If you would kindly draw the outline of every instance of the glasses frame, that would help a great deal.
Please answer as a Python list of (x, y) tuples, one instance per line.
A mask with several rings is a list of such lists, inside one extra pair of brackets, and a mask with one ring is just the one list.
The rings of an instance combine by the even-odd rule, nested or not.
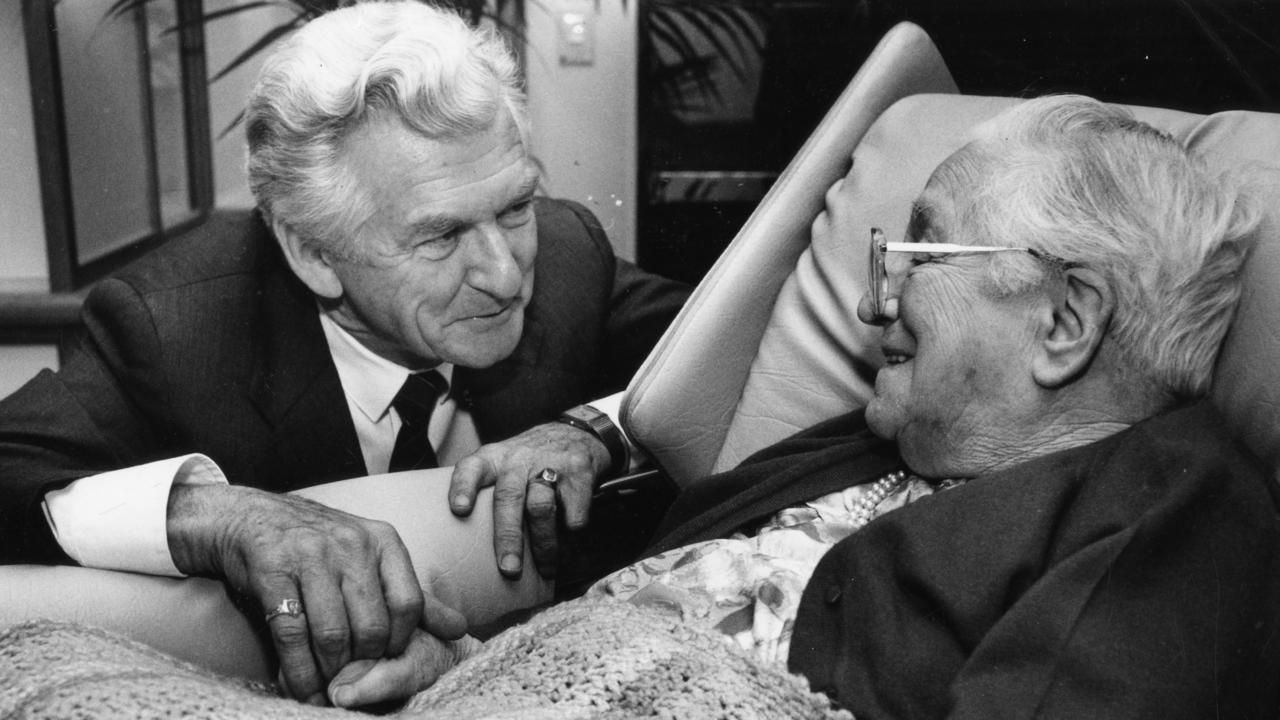
[(869, 254), (869, 287), (872, 303), (873, 319), (880, 320), (886, 317), (886, 306), (889, 295), (889, 280), (885, 260), (886, 254), (892, 252), (915, 253), (926, 253), (938, 255), (969, 253), (1025, 252), (1037, 258), (1050, 261), (1062, 266), (1069, 266), (1066, 261), (1031, 248), (1021, 247), (960, 245), (944, 243), (886, 242), (882, 228), (872, 227)]

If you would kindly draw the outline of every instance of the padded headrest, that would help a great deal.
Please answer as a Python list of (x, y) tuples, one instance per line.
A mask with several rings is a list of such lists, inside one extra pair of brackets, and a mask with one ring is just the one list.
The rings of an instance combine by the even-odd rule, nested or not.
[[(878, 331), (856, 321), (856, 306), (865, 288), (868, 235), (859, 234), (809, 246), (780, 293), (715, 469), (731, 468), (749, 454), (813, 423), (843, 413), (867, 398), (875, 370), (882, 361), (873, 350)], [(855, 151), (857, 193), (855, 227), (882, 226), (890, 239), (903, 237), (910, 207), (936, 166), (967, 141), (971, 128), (1021, 100), (953, 95), (915, 95), (895, 103), (873, 124)], [(1266, 217), (1246, 267), (1244, 298), (1221, 355), (1212, 394), (1233, 429), (1274, 471), (1280, 451), (1280, 329), (1280, 202), (1266, 203)], [(1202, 154), (1214, 168), (1253, 163), (1280, 189), (1280, 115), (1237, 111), (1204, 116), (1168, 110), (1132, 107), (1135, 117), (1166, 131)], [(866, 356), (862, 366), (851, 359)]]

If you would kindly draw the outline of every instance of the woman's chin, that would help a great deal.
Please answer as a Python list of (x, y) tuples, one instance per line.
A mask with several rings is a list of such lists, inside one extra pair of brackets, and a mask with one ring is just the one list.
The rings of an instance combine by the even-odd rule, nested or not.
[(893, 414), (888, 411), (888, 405), (878, 395), (873, 397), (867, 405), (865, 417), (868, 427), (876, 436), (886, 440), (895, 440), (900, 426)]

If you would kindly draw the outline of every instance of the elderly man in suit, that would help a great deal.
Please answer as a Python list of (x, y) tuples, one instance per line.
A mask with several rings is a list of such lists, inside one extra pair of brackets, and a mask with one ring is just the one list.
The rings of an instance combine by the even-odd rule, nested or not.
[[(246, 111), (250, 179), (259, 214), (216, 222), (163, 248), (93, 290), (86, 303), (83, 341), (58, 373), (43, 372), (0, 405), (0, 462), (6, 490), (0, 501), (0, 558), (7, 562), (65, 562), (159, 574), (222, 576), (262, 605), (280, 658), (285, 686), (298, 697), (322, 702), (325, 681), (352, 659), (399, 654), (418, 623), (445, 637), (463, 632), (461, 617), (422, 592), (399, 537), (390, 527), (279, 493), (341, 478), (456, 462), (481, 446), (555, 419), (565, 409), (622, 388), (682, 303), (686, 290), (615, 258), (597, 220), (581, 206), (534, 197), (539, 175), (529, 152), (526, 110), (513, 57), (497, 37), (468, 27), (460, 18), (414, 2), (363, 3), (323, 16), (294, 35), (265, 64)], [(579, 428), (559, 422), (521, 441), (571, 445), (599, 471), (615, 462), (601, 442)]]

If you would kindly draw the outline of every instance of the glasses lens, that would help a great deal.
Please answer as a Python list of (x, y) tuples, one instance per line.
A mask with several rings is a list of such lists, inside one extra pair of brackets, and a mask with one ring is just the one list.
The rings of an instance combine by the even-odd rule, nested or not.
[(888, 291), (888, 281), (885, 264), (885, 253), (886, 243), (883, 231), (879, 228), (872, 228), (871, 233), (869, 265), (869, 284), (874, 313), (877, 318), (884, 316), (884, 304)]

